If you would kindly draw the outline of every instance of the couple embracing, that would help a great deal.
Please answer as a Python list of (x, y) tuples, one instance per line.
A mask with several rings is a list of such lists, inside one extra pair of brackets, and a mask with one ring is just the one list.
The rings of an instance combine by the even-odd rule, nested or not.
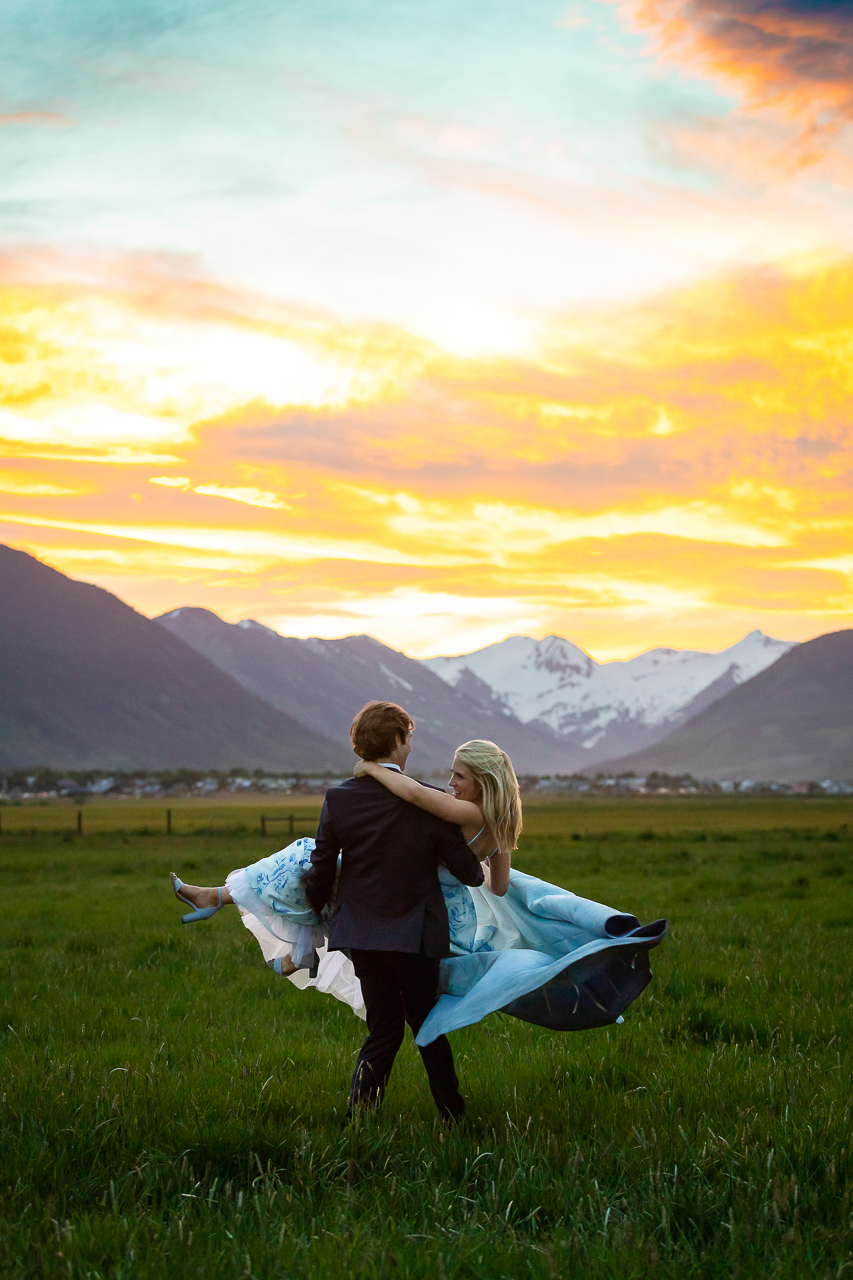
[[(390, 702), (372, 702), (357, 713), (350, 730), (353, 748), (360, 759), (353, 778), (327, 792), (315, 842), (302, 840), (248, 868), (230, 874), (222, 889), (206, 890), (183, 884), (173, 875), (176, 895), (197, 909), (185, 921), (206, 918), (227, 903), (235, 902), (266, 953), (272, 948), (282, 953), (267, 961), (278, 974), (318, 973), (317, 952), (326, 943), (325, 961), (349, 959), (358, 983), (369, 1033), (358, 1056), (351, 1082), (349, 1110), (380, 1103), (408, 1022), (416, 1037), (439, 997), (439, 961), (452, 955), (449, 913), (460, 888), (487, 885), (487, 891), (501, 897), (509, 885), (510, 859), (522, 823), (517, 780), (509, 757), (492, 743), (475, 741), (458, 749), (447, 793), (403, 776), (415, 723), (404, 709)], [(447, 1037), (443, 1033), (419, 1047), (439, 1115), (447, 1123), (459, 1122), (465, 1110)]]
[(643, 926), (637, 918), (510, 867), (522, 823), (518, 783), (509, 757), (493, 743), (476, 739), (456, 749), (448, 793), (404, 776), (415, 722), (399, 705), (372, 701), (357, 714), (351, 728), (352, 747), (360, 759), (352, 778), (328, 790), (316, 839), (304, 839), (231, 874), (220, 888), (198, 888), (172, 877), (175, 895), (195, 910), (183, 917), (184, 923), (207, 919), (229, 903), (238, 906), (244, 926), (255, 935), (268, 966), (300, 988), (311, 986), (348, 1004), (369, 1026), (351, 1082), (350, 1109), (376, 1106), (381, 1100), (408, 1022), (417, 1041), (440, 1115), (447, 1124), (460, 1120), (465, 1108), (446, 1035), (497, 1011), (554, 1030), (588, 1030), (621, 1022), (624, 1011), (652, 979), (648, 955), (668, 931), (665, 919)]

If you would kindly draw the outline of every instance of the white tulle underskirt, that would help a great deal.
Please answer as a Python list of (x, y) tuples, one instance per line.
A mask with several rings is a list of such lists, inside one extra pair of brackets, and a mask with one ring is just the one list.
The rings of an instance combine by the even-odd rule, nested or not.
[[(367, 1019), (360, 984), (351, 961), (340, 951), (328, 951), (326, 931), (321, 927), (296, 924), (270, 909), (249, 885), (244, 869), (231, 872), (225, 882), (239, 911), (243, 925), (256, 937), (266, 962), (288, 955), (299, 968), (287, 978), (299, 989), (313, 987), (322, 993), (331, 995), (348, 1005), (360, 1018)], [(310, 966), (315, 950), (319, 958), (316, 976), (310, 977)]]

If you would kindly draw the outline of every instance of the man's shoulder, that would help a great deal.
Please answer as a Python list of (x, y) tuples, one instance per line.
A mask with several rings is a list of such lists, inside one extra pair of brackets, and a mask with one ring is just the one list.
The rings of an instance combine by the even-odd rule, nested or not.
[(366, 788), (379, 787), (383, 790), (387, 790), (382, 785), (369, 775), (363, 775), (358, 777), (349, 777), (343, 781), (334, 784), (328, 789), (327, 794), (339, 791), (343, 791), (362, 790)]
[(379, 798), (386, 797), (391, 801), (403, 803), (377, 781), (369, 776), (351, 777), (330, 787), (326, 793), (326, 802), (333, 806), (337, 802), (346, 802), (357, 795), (367, 793)]
[[(433, 821), (444, 826), (448, 826), (455, 830), (457, 829), (455, 825), (440, 817), (425, 810), (418, 808), (418, 812), (422, 814), (425, 818), (429, 818)], [(447, 794), (444, 788), (418, 779), (419, 784), (424, 787), (438, 792), (442, 794)]]
[(337, 798), (343, 798), (352, 793), (362, 789), (362, 783), (367, 780), (353, 777), (350, 777), (342, 781), (334, 783), (327, 789), (326, 796), (326, 802), (334, 804)]
[(353, 777), (349, 777), (342, 781), (333, 783), (327, 790), (327, 796), (340, 791), (350, 790), (358, 783), (359, 779)]
[[(415, 820), (426, 826), (430, 826), (435, 830), (446, 833), (461, 839), (461, 828), (448, 820), (412, 804), (407, 804), (406, 807), (412, 814), (416, 815)], [(445, 789), (417, 778), (416, 781), (422, 786), (446, 794)]]

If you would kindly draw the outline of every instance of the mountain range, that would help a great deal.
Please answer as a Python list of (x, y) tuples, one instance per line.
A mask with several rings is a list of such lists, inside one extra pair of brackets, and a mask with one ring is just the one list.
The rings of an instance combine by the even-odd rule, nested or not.
[(308, 725), (344, 738), (354, 704), (373, 696), (403, 702), (418, 722), (411, 768), (423, 771), (445, 767), (454, 746), (469, 736), (490, 737), (506, 747), (521, 772), (688, 772), (697, 777), (791, 781), (853, 777), (853, 716), (847, 717), (848, 690), (853, 697), (853, 632), (841, 632), (802, 644), (776, 640), (755, 631), (719, 654), (659, 648), (624, 662), (598, 663), (569, 642), (555, 635), (539, 642), (520, 636), (458, 658), (411, 659), (364, 635), (333, 640), (287, 638), (250, 619), (230, 625), (205, 609), (181, 608), (157, 620), (249, 689)]
[(252, 620), (229, 624), (207, 609), (178, 608), (157, 619), (161, 626), (211, 661), (248, 690), (291, 715), (304, 724), (346, 743), (354, 713), (369, 699), (399, 701), (416, 720), (410, 769), (425, 772), (448, 768), (456, 745), (474, 737), (495, 739), (508, 751), (521, 773), (571, 772), (586, 762), (584, 752), (544, 724), (523, 724), (508, 706), (484, 704), (436, 676), (426, 664), (410, 658), (365, 635), (333, 640), (287, 638)]
[(554, 635), (541, 641), (516, 636), (466, 655), (425, 659), (425, 665), (453, 686), (491, 708), (509, 710), (524, 723), (546, 726), (583, 752), (584, 767), (656, 744), (719, 698), (770, 665), (795, 646), (793, 642), (779, 641), (755, 631), (719, 654), (658, 647), (626, 661), (598, 663), (573, 643)]
[(698, 777), (791, 781), (853, 776), (853, 631), (837, 632), (797, 646), (755, 632), (718, 654), (658, 648), (624, 662), (598, 663), (565, 639), (516, 637), (463, 656), (414, 660), (365, 635), (333, 640), (287, 638), (249, 619), (231, 625), (205, 609), (180, 608), (152, 621), (96, 586), (74, 581), (23, 552), (0, 546), (0, 765), (69, 768), (228, 768), (238, 765), (281, 771), (348, 771), (352, 761), (347, 734), (353, 714), (366, 700), (378, 698), (402, 702), (418, 721), (411, 769), (422, 774), (448, 767), (454, 746), (470, 737), (490, 737), (508, 749), (520, 773), (688, 771)]

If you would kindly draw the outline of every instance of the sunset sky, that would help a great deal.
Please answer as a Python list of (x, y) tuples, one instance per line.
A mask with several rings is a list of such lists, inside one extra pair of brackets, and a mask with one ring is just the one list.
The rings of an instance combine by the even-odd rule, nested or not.
[(206, 606), (231, 621), (251, 616), (290, 636), (370, 634), (415, 656), (463, 652), (514, 634), (563, 634), (600, 659), (623, 658), (657, 644), (718, 650), (755, 628), (799, 640), (853, 625), (853, 21), (850, 0), (476, 0), (325, 0), (309, 5), (274, 0), (5, 0), (0, 13), (0, 538), (75, 577), (103, 585), (149, 616), (183, 605)]

